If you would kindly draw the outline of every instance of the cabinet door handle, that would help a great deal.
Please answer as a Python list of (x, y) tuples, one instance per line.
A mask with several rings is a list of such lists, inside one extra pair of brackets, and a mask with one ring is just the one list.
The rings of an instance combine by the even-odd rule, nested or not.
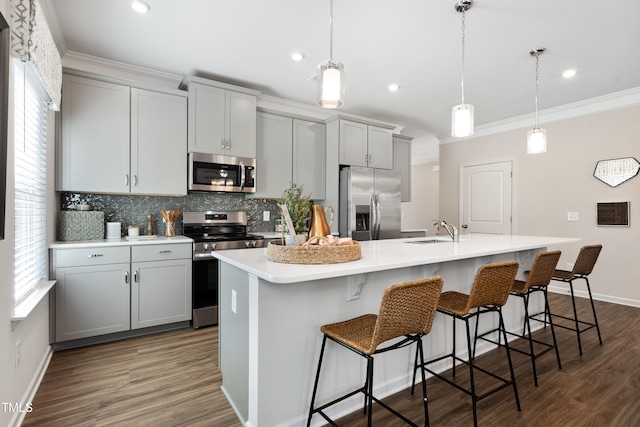
[(138, 277), (138, 271), (137, 269), (134, 273), (134, 282), (138, 283), (139, 282)]
[(229, 140), (227, 140), (226, 147), (227, 150), (230, 150), (231, 146), (231, 141)]
[(225, 140), (223, 139), (221, 139), (221, 147), (220, 147), (223, 151), (226, 147), (225, 146)]
[(87, 256), (90, 258), (101, 257), (105, 255), (102, 254), (91, 254)]
[(138, 180), (137, 175), (133, 175), (133, 186), (137, 186), (137, 182)]
[(128, 284), (129, 282), (129, 273), (127, 270), (125, 273), (125, 283)]
[(161, 250), (157, 252), (160, 254), (164, 254), (173, 252), (170, 250)]
[(124, 185), (127, 186), (129, 185), (129, 176), (130, 175), (126, 174), (125, 175)]

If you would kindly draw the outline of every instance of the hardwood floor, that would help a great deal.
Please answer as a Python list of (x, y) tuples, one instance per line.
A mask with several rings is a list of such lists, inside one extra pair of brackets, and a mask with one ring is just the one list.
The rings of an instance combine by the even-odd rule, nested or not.
[[(241, 425), (220, 389), (221, 375), (217, 368), (217, 328), (205, 328), (198, 330), (186, 329), (55, 353), (33, 403), (33, 412), (27, 414), (23, 426), (201, 426), (234, 427)], [(539, 387), (534, 386), (530, 360), (525, 356), (512, 352), (522, 412), (517, 412), (512, 390), (506, 389), (478, 403), (478, 421), (480, 426), (599, 426), (639, 426), (640, 419), (640, 309), (600, 302), (596, 302), (604, 344), (599, 346), (595, 330), (583, 334), (583, 356), (579, 356), (575, 333), (558, 328), (556, 332), (559, 341), (562, 369), (558, 370), (554, 355), (549, 353), (537, 360)], [(473, 426), (470, 398), (442, 381), (431, 377), (428, 382), (430, 420), (432, 426)], [(408, 389), (384, 400), (420, 425), (423, 421), (420, 393), (410, 397)], [(570, 297), (553, 294), (550, 302), (553, 313), (570, 313)], [(375, 426), (398, 426), (398, 421), (378, 407), (374, 412)], [(504, 366), (504, 350), (496, 350), (478, 358), (480, 363)], [(366, 418), (358, 411), (338, 421), (339, 426), (366, 426)], [(586, 317), (588, 302), (579, 298), (580, 312)], [(542, 330), (535, 334), (545, 338), (550, 332)]]
[(235, 427), (241, 425), (220, 389), (222, 377), (217, 367), (217, 349), (218, 341), (217, 326), (195, 330), (188, 328), (110, 343), (55, 352), (33, 403), (33, 411), (26, 415), (23, 426), (162, 426), (224, 426)]

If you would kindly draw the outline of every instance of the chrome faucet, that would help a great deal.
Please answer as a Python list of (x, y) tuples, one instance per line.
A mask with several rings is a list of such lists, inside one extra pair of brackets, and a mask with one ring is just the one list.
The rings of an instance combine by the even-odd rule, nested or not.
[(448, 233), (452, 239), (453, 242), (458, 242), (459, 240), (459, 236), (458, 229), (454, 226), (450, 224), (446, 223), (446, 221), (442, 220), (438, 223), (437, 221), (434, 225), (438, 225), (438, 229), (441, 227), (445, 228)]

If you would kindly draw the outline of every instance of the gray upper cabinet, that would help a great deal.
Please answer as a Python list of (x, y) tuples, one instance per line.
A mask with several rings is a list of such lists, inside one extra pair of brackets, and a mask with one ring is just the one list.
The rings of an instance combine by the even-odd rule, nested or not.
[(323, 123), (319, 123), (303, 120), (293, 119), (293, 181), (304, 187), (304, 193), (310, 195), (313, 200), (321, 200), (325, 199), (326, 187), (325, 180), (326, 166), (326, 125)]
[(187, 158), (186, 151), (187, 117), (187, 99), (184, 97), (133, 88), (131, 92), (131, 193), (138, 194), (165, 194), (186, 195)]
[(257, 116), (257, 192), (249, 197), (258, 198), (280, 198), (284, 189), (288, 187), (291, 181), (303, 186), (304, 195), (310, 195), (313, 200), (321, 200), (325, 198), (326, 126), (320, 123), (260, 112)]
[(399, 171), (401, 175), (402, 184), (401, 187), (401, 202), (411, 202), (411, 142), (413, 138), (400, 135), (393, 135), (393, 169)]
[(62, 124), (61, 145), (58, 151), (58, 191), (81, 191), (101, 193), (120, 193), (129, 192), (130, 100), (130, 87), (78, 77), (65, 75), (63, 79), (62, 108)]
[(256, 192), (252, 196), (256, 198), (280, 198), (284, 189), (288, 187), (293, 178), (292, 175), (293, 149), (292, 118), (259, 112), (257, 116), (257, 134), (256, 183), (257, 187)]
[(189, 87), (189, 122), (188, 151), (194, 152), (252, 158), (256, 158), (256, 110), (257, 100), (256, 95), (260, 92), (248, 90), (240, 91), (229, 90), (224, 86), (231, 86), (194, 77), (191, 77), (184, 81), (182, 87)]
[(340, 133), (339, 137), (340, 153), (340, 164), (344, 165), (388, 169), (393, 169), (393, 153), (392, 130), (376, 126), (348, 120), (340, 119), (339, 124)]
[(186, 96), (140, 89), (81, 77), (65, 75), (63, 80), (62, 131), (58, 155), (57, 190), (102, 193), (119, 193), (169, 195), (186, 195), (186, 175), (187, 103)]

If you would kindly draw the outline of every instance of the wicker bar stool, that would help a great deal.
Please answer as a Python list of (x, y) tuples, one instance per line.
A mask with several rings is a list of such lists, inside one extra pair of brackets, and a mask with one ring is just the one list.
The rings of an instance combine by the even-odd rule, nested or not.
[[(535, 386), (538, 386), (536, 363), (536, 359), (554, 349), (559, 369), (561, 369), (561, 362), (555, 334), (554, 326), (551, 317), (547, 293), (547, 287), (551, 279), (561, 255), (561, 251), (551, 251), (538, 253), (528, 273), (526, 281), (515, 280), (510, 291), (510, 295), (516, 296), (522, 298), (525, 312), (523, 329), (522, 334), (506, 331), (506, 334), (529, 340), (529, 351), (523, 350), (511, 345), (510, 350), (529, 356), (531, 359)], [(552, 337), (552, 343), (538, 340), (532, 337), (531, 326), (530, 320), (539, 320), (536, 318), (532, 318), (529, 313), (529, 298), (535, 292), (542, 292), (544, 299), (545, 307), (543, 312), (534, 315), (537, 316), (544, 313), (549, 317), (549, 321)], [(500, 338), (496, 341), (486, 337), (497, 330), (492, 330), (477, 337), (481, 339), (499, 345), (503, 345)], [(535, 351), (542, 347), (541, 351)]]
[[(329, 407), (359, 393), (365, 394), (364, 411), (367, 415), (367, 425), (371, 427), (372, 417), (372, 406), (374, 401), (411, 426), (417, 425), (384, 403), (373, 396), (373, 355), (400, 348), (416, 343), (421, 361), (423, 360), (422, 337), (430, 332), (443, 285), (442, 277), (434, 276), (429, 278), (393, 284), (385, 290), (378, 315), (368, 314), (345, 321), (322, 326), (321, 331), (324, 335), (318, 365), (307, 424), (309, 427), (313, 414), (318, 413), (334, 426), (338, 425), (323, 411)], [(366, 377), (364, 386), (315, 408), (315, 400), (326, 343), (328, 339), (337, 343), (367, 359)], [(423, 372), (422, 380), (425, 426), (428, 426), (428, 412), (425, 376)], [(398, 337), (405, 337), (386, 347), (378, 349), (380, 344)]]
[[(582, 349), (581, 334), (591, 329), (596, 328), (600, 345), (602, 345), (602, 340), (589, 282), (588, 277), (592, 272), (602, 248), (601, 244), (583, 246), (578, 255), (571, 271), (556, 269), (553, 274), (552, 280), (567, 283), (569, 284), (573, 307), (573, 318), (556, 314), (551, 315), (553, 316), (574, 322), (575, 326), (571, 327), (566, 325), (556, 324), (556, 326), (565, 329), (575, 331), (577, 335), (580, 356), (583, 354)], [(585, 280), (593, 315), (593, 322), (590, 322), (578, 319), (574, 293), (573, 282), (579, 279)]]
[[(510, 374), (510, 379), (504, 378), (477, 365), (474, 360), (475, 348), (475, 336), (473, 351), (472, 349), (470, 327), (469, 320), (475, 317), (477, 323), (479, 315), (497, 311), (499, 320), (499, 331), (505, 331), (501, 307), (506, 303), (512, 285), (518, 270), (518, 263), (513, 261), (483, 265), (477, 271), (471, 291), (469, 295), (453, 291), (444, 292), (441, 296), (438, 306), (438, 312), (452, 316), (453, 324), (453, 347), (451, 353), (423, 363), (415, 362), (414, 379), (416, 370), (426, 371), (471, 396), (472, 400), (474, 426), (477, 426), (477, 402), (482, 399), (508, 386), (512, 386), (518, 411), (521, 410), (509, 348), (506, 336), (503, 332)], [(469, 367), (470, 381), (470, 389), (464, 388), (456, 382), (435, 371), (431, 370), (428, 365), (450, 358), (454, 359), (452, 372), (454, 379), (456, 374), (456, 362), (464, 363)], [(456, 355), (456, 320), (465, 321), (468, 361)], [(477, 393), (474, 375), (474, 370), (478, 370), (498, 380), (500, 384), (480, 395)]]

